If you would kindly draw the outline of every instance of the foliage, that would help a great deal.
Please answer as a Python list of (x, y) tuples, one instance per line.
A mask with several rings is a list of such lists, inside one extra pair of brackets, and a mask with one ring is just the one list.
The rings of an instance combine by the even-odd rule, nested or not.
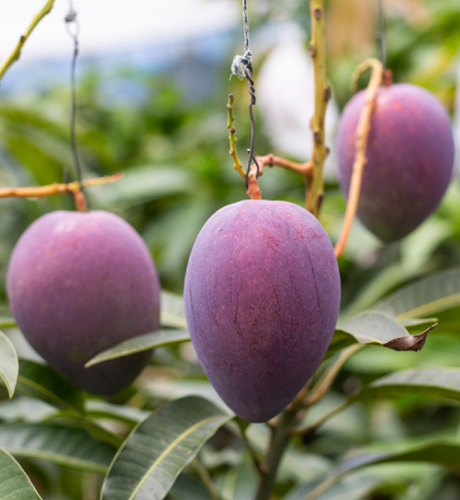
[[(288, 500), (390, 499), (401, 500), (458, 499), (460, 378), (457, 351), (460, 310), (460, 184), (455, 178), (438, 211), (404, 241), (383, 247), (356, 222), (340, 266), (342, 278), (342, 313), (331, 345), (311, 384), (310, 403), (295, 429), (281, 462), (273, 497)], [(167, 498), (173, 500), (253, 500), (262, 460), (273, 432), (271, 424), (247, 424), (234, 417), (205, 378), (188, 339), (181, 296), (166, 291), (162, 297), (162, 333), (146, 334), (97, 356), (92, 363), (155, 347), (154, 359), (132, 386), (111, 398), (97, 398), (77, 389), (37, 358), (23, 340), (10, 315), (2, 287), (0, 377), (4, 386), (0, 407), (0, 499), (11, 493), (20, 498), (78, 500), (122, 498)], [(243, 198), (244, 186), (233, 170), (228, 153), (225, 106), (229, 87), (226, 69), (216, 92), (205, 103), (186, 101), (168, 78), (121, 71), (122, 77), (145, 90), (146, 100), (126, 104), (106, 102), (103, 77), (95, 70), (82, 77), (78, 90), (78, 140), (86, 177), (124, 171), (124, 181), (87, 191), (90, 207), (111, 210), (129, 220), (143, 236), (154, 255), (164, 289), (180, 294), (188, 255), (199, 228), (217, 208)], [(64, 169), (73, 173), (68, 134), (69, 96), (66, 88), (51, 88), (41, 95), (0, 98), (0, 182), (4, 185), (33, 185), (61, 181)], [(458, 2), (416, 2), (429, 16), (410, 21), (395, 9), (388, 16), (389, 63), (398, 78), (428, 86), (450, 107), (454, 96), (453, 63), (458, 47)], [(4, 282), (8, 258), (19, 235), (38, 215), (59, 208), (71, 208), (71, 199), (59, 197), (40, 200), (4, 199), (0, 228), (0, 283)], [(303, 202), (303, 181), (290, 173), (270, 168), (260, 181), (265, 198)], [(333, 241), (337, 240), (345, 206), (335, 181), (329, 181), (321, 220)], [(330, 60), (330, 76), (341, 106), (348, 98), (347, 81), (358, 56), (335, 51)], [(246, 86), (231, 82), (236, 91), (236, 123), (240, 149), (248, 142)], [(292, 2), (292, 17), (308, 18), (302, 2)], [(269, 144), (258, 128), (257, 151), (269, 151)], [(428, 334), (421, 354), (418, 336), (437, 322)], [(280, 6), (270, 6), (267, 17)]]

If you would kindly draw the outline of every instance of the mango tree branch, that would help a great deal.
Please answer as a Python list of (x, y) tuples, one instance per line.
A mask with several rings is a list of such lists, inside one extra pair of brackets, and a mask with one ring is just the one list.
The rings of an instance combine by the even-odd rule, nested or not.
[(77, 181), (69, 183), (54, 183), (50, 185), (31, 187), (22, 187), (18, 188), (10, 187), (0, 188), (0, 198), (11, 197), (29, 197), (38, 198), (52, 195), (70, 193), (76, 193), (81, 191), (81, 187), (85, 187), (101, 185), (119, 180), (123, 177), (123, 173), (118, 173), (118, 174), (85, 180), (81, 184)]
[(268, 154), (264, 156), (256, 156), (259, 166), (278, 166), (283, 168), (292, 172), (298, 173), (307, 178), (311, 178), (312, 168), (312, 164), (309, 162), (303, 163), (299, 163), (292, 161), (286, 159), (281, 157), (275, 156), (272, 154)]
[(307, 180), (306, 208), (318, 218), (324, 195), (323, 170), (324, 162), (328, 153), (328, 150), (325, 144), (325, 116), (327, 104), (331, 94), (326, 77), (326, 51), (325, 28), (324, 0), (310, 0), (311, 26), (311, 40), (309, 46), (309, 50), (313, 61), (314, 75), (315, 99), (315, 109), (311, 124), (313, 135), (313, 147), (311, 159), (312, 168), (311, 181)]
[(0, 67), (0, 81), (7, 70), (15, 61), (19, 59), (21, 52), (22, 47), (32, 32), (38, 24), (51, 10), (54, 4), (54, 0), (48, 0), (43, 7), (33, 18), (30, 24), (24, 33), (21, 35), (17, 44), (12, 52)]
[(361, 74), (368, 69), (372, 70), (371, 78), (366, 91), (364, 107), (361, 112), (356, 132), (356, 150), (349, 190), (346, 211), (341, 233), (334, 249), (336, 257), (339, 258), (345, 248), (357, 210), (361, 187), (363, 170), (367, 160), (365, 155), (368, 136), (370, 129), (370, 122), (377, 93), (382, 82), (383, 74), (383, 66), (381, 62), (373, 58), (365, 61), (357, 67), (355, 83)]

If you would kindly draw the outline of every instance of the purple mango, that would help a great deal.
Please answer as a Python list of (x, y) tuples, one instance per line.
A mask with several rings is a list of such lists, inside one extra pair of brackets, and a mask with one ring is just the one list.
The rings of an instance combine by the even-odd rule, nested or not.
[(284, 409), (313, 374), (323, 358), (335, 329), (340, 303), (340, 277), (337, 263), (329, 237), (315, 217), (299, 206), (283, 201), (247, 200), (224, 207), (210, 218), (199, 233), (190, 256), (186, 273), (184, 295), (186, 316), (193, 344), (203, 368), (212, 384), (223, 400), (236, 414), (247, 421), (260, 422), (269, 420)]
[(54, 368), (78, 386), (91, 393), (100, 394), (112, 394), (130, 384), (149, 361), (152, 352), (143, 352), (85, 368), (84, 364), (96, 354), (134, 336), (159, 329), (160, 299), (160, 284), (154, 264), (145, 243), (132, 227), (118, 216), (104, 211), (77, 212), (57, 211), (40, 217), (23, 234), (14, 248), (9, 265), (7, 277), (7, 291), (12, 313), (25, 337), (38, 353)]
[[(379, 88), (372, 117), (366, 152), (367, 163), (364, 168), (358, 211), (358, 217), (366, 227), (383, 241), (394, 241), (402, 238), (421, 224), (438, 206), (449, 184), (452, 174), (454, 155), (454, 144), (449, 116), (439, 100), (425, 89), (411, 84), (394, 84)], [(339, 168), (339, 179), (342, 191), (348, 196), (355, 153), (355, 135), (359, 117), (365, 101), (365, 90), (355, 95), (345, 107), (340, 120), (337, 137), (337, 152)]]

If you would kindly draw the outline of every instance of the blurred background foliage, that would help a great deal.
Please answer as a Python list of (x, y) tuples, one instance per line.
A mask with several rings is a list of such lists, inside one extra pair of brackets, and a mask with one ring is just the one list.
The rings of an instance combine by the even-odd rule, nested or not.
[[(127, 67), (115, 69), (109, 82), (94, 63), (80, 74), (78, 89), (78, 143), (86, 177), (122, 171), (126, 177), (118, 183), (88, 190), (90, 206), (117, 212), (130, 221), (143, 236), (154, 256), (164, 288), (180, 293), (187, 258), (195, 237), (205, 220), (221, 206), (245, 198), (244, 184), (233, 170), (228, 154), (225, 105), (229, 91), (236, 94), (236, 125), (242, 159), (249, 140), (246, 84), (234, 78), (229, 82), (229, 61), (241, 46), (239, 29), (234, 35), (233, 53), (227, 53), (213, 70), (214, 85), (203, 98), (197, 99), (183, 91), (186, 82), (165, 74), (152, 74)], [(34, 92), (0, 95), (0, 176), (2, 185), (17, 186), (62, 182), (66, 170), (71, 178), (74, 172), (69, 144), (69, 86), (60, 84)], [(396, 81), (405, 81), (422, 85), (434, 92), (453, 114), (460, 36), (458, 30), (460, 7), (457, 1), (388, 0), (385, 4), (388, 60)], [(351, 243), (342, 261), (344, 306), (353, 301), (373, 278), (388, 272), (396, 265), (409, 268), (394, 285), (411, 276), (455, 263), (458, 259), (458, 187), (456, 179), (445, 201), (433, 218), (403, 243), (383, 247), (357, 223)], [(349, 81), (354, 68), (364, 58), (377, 55), (376, 33), (378, 20), (375, 1), (328, 1), (328, 72), (338, 106), (342, 108), (351, 95)], [(25, 227), (40, 214), (54, 209), (72, 207), (70, 200), (60, 197), (43, 200), (2, 200), (1, 241), (1, 274), (3, 278), (11, 247)], [(285, 3), (262, 2), (252, 14), (253, 36), (260, 51), (255, 53), (256, 75), (270, 49), (270, 44), (258, 43), (258, 32), (280, 19), (296, 20), (304, 31), (308, 25), (308, 2), (293, 1)], [(303, 181), (292, 174), (272, 169), (260, 180), (264, 197), (303, 202)], [(344, 204), (333, 177), (329, 181), (322, 220), (333, 240), (337, 237), (343, 214)], [(264, 135), (264, 117), (258, 114), (257, 154), (277, 153)], [(107, 90), (115, 80), (131, 87), (130, 98), (114, 98)], [(415, 264), (410, 248), (415, 249), (420, 256)], [(382, 291), (374, 290), (373, 300)]]
[[(122, 215), (140, 232), (152, 252), (165, 290), (181, 293), (187, 259), (197, 233), (209, 216), (223, 205), (246, 198), (244, 184), (233, 168), (228, 153), (226, 104), (229, 91), (236, 95), (236, 126), (241, 158), (249, 142), (248, 96), (246, 83), (229, 79), (229, 64), (234, 54), (242, 51), (241, 31), (235, 31), (233, 48), (213, 70), (213, 87), (202, 99), (183, 91), (185, 82), (166, 74), (154, 74), (125, 67), (118, 68), (110, 78), (128, 83), (133, 90), (130, 99), (114, 99), (107, 90), (107, 77), (95, 65), (79, 75), (77, 134), (85, 178), (123, 171), (126, 177), (117, 183), (86, 190), (90, 208), (109, 210)], [(437, 212), (405, 240), (384, 247), (356, 221), (349, 244), (340, 262), (344, 317), (365, 309), (396, 288), (428, 273), (460, 265), (460, 187), (457, 175)], [(428, 434), (456, 436), (460, 434), (458, 405), (409, 398), (352, 407), (329, 422), (313, 443), (293, 443), (281, 471), (280, 493), (285, 493), (300, 476), (307, 481), (305, 470), (321, 471), (352, 446), (378, 442), (383, 446), (396, 440), (418, 439)], [(19, 95), (0, 92), (0, 183), (4, 186), (27, 186), (61, 182), (66, 170), (72, 179), (74, 175), (69, 140), (70, 98), (69, 85), (56, 84), (42, 90)], [(388, 66), (393, 70), (395, 81), (420, 84), (436, 94), (453, 116), (460, 43), (460, 3), (456, 0), (389, 0), (385, 1)], [(351, 96), (349, 81), (354, 68), (362, 59), (378, 55), (375, 37), (378, 22), (376, 4), (367, 0), (328, 0), (327, 5), (328, 50), (328, 75), (340, 110)], [(315, 410), (321, 412), (339, 402), (357, 386), (395, 369), (435, 365), (458, 366), (458, 351), (452, 348), (452, 336), (433, 333), (422, 353), (401, 353), (370, 346), (353, 357), (345, 366), (331, 393)], [(369, 487), (361, 498), (415, 500), (457, 500), (460, 496), (460, 477), (433, 465), (389, 465), (379, 467), (379, 475), (393, 478), (388, 487)], [(154, 364), (142, 377), (160, 374), (154, 386), (148, 385), (145, 405), (192, 392), (210, 392), (188, 344), (179, 348), (158, 350)], [(51, 210), (72, 208), (72, 201), (64, 196), (37, 200), (1, 199), (0, 236), (0, 295), (5, 303), (4, 277), (10, 253), (21, 232), (40, 215)], [(283, 2), (267, 0), (254, 6), (251, 15), (255, 44), (262, 49), (254, 54), (256, 78), (271, 45), (257, 44), (257, 33), (275, 20), (290, 19), (306, 31), (309, 24), (308, 1), (294, 0)], [(223, 445), (231, 443), (233, 438), (222, 433), (203, 457), (224, 488), (231, 482), (233, 490), (225, 498), (251, 498), (240, 492), (252, 471), (231, 451), (222, 452)], [(53, 466), (24, 462), (27, 472), (64, 498), (86, 498), (80, 489), (96, 490), (99, 478), (74, 479), (71, 472), (57, 474)], [(278, 169), (268, 169), (260, 181), (264, 199), (286, 199), (303, 205), (304, 192), (303, 179)], [(339, 234), (345, 205), (333, 175), (328, 178), (322, 221), (334, 242)], [(257, 133), (256, 154), (273, 152), (264, 124), (256, 105)], [(192, 491), (186, 476), (178, 482), (174, 498), (184, 498), (179, 491)], [(260, 426), (252, 426), (254, 443), (265, 443)], [(308, 444), (308, 455), (296, 451), (304, 444)], [(458, 340), (459, 331), (449, 332)], [(358, 475), (349, 481), (362, 481)]]

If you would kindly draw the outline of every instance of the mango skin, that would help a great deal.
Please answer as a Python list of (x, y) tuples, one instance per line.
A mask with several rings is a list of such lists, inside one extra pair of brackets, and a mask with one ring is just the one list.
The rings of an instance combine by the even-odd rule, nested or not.
[[(366, 153), (367, 163), (364, 168), (358, 212), (358, 217), (367, 228), (382, 240), (388, 242), (401, 239), (421, 224), (438, 206), (449, 184), (452, 175), (454, 156), (454, 144), (450, 119), (445, 109), (435, 96), (423, 88), (409, 84), (395, 84), (379, 89), (372, 118)], [(360, 113), (364, 104), (365, 94), (362, 90), (354, 96), (344, 108), (339, 124), (337, 136), (337, 152), (340, 184), (344, 195), (348, 196), (355, 151), (355, 135)]]
[(151, 352), (144, 352), (85, 368), (84, 364), (96, 354), (130, 337), (159, 329), (160, 299), (160, 284), (154, 264), (145, 243), (132, 227), (118, 216), (104, 211), (77, 212), (57, 211), (42, 216), (29, 226), (17, 242), (10, 260), (7, 276), (7, 292), (12, 312), (25, 337), (38, 353), (54, 368), (76, 385), (91, 393), (105, 395), (113, 394), (131, 383), (151, 358)]
[(299, 206), (283, 201), (247, 200), (224, 207), (208, 220), (197, 237), (187, 267), (184, 292), (185, 312), (193, 344), (206, 375), (225, 403), (241, 418), (253, 422), (263, 422), (272, 418), (284, 409), (313, 374), (325, 354), (335, 329), (340, 303), (340, 278), (337, 262), (328, 236), (316, 218)]

